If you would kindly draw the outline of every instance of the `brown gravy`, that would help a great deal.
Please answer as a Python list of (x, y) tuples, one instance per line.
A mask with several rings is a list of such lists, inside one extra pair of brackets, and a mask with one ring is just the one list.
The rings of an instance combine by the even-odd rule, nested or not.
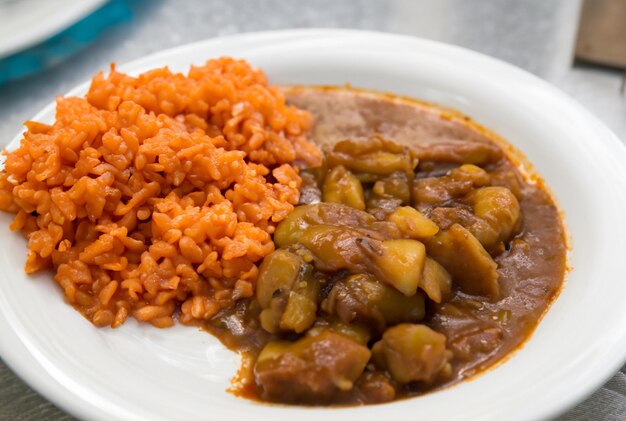
[[(524, 178), (499, 144), (465, 117), (419, 103), (384, 95), (345, 89), (307, 88), (294, 87), (286, 89), (289, 103), (312, 113), (315, 123), (310, 137), (321, 146), (332, 145), (343, 139), (365, 139), (373, 135), (381, 135), (415, 150), (420, 159), (416, 172), (416, 178), (439, 176), (469, 160), (491, 174), (491, 184), (507, 186), (518, 199), (522, 217), (518, 233), (500, 249), (489, 251), (496, 263), (500, 290), (496, 301), (467, 294), (454, 287), (450, 299), (440, 304), (429, 303), (424, 323), (447, 338), (447, 346), (452, 352), (450, 377), (427, 384), (411, 383), (396, 387), (395, 399), (417, 395), (457, 383), (489, 368), (503, 359), (527, 340), (557, 295), (564, 280), (567, 248), (564, 229), (558, 209), (550, 195), (541, 184)], [(244, 363), (233, 388), (235, 393), (250, 398), (259, 398), (250, 362), (273, 336), (262, 330), (257, 321), (258, 309), (245, 300), (232, 310), (222, 314), (206, 327), (230, 348), (244, 353)], [(374, 403), (381, 400), (360, 391), (358, 384), (350, 393), (337, 394), (331, 403), (336, 405)], [(423, 204), (418, 208), (444, 228), (453, 222), (444, 214), (436, 214), (435, 205)]]

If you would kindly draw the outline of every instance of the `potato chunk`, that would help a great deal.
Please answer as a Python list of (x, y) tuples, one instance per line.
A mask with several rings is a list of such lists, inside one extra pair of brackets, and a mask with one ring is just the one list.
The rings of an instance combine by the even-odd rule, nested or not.
[(288, 293), (299, 276), (303, 262), (301, 258), (296, 255), (285, 250), (277, 250), (265, 257), (260, 267), (256, 288), (256, 296), (262, 307), (266, 308), (270, 306), (271, 300), (279, 294)]
[(360, 181), (342, 165), (332, 169), (326, 176), (324, 180), (322, 197), (324, 202), (341, 203), (360, 210), (365, 210), (365, 201), (363, 189)]
[(400, 292), (407, 296), (411, 296), (415, 294), (419, 285), (424, 267), (425, 258), (426, 254), (424, 245), (420, 241), (405, 239), (399, 239), (397, 240), (390, 240), (382, 242), (382, 254), (375, 257), (376, 271), (380, 279), (396, 288)]
[(489, 250), (500, 243), (509, 241), (518, 228), (520, 217), (520, 207), (517, 199), (513, 193), (506, 187), (494, 186), (484, 187), (474, 190), (464, 197), (463, 201), (471, 205), (476, 216), (488, 224), (475, 224), (475, 227), (467, 227), (479, 240), (484, 247)]
[(486, 296), (493, 299), (497, 297), (499, 292), (497, 265), (478, 240), (465, 228), (458, 224), (454, 224), (447, 230), (441, 231), (428, 242), (428, 254), (441, 265), (451, 274), (454, 281), (465, 293)]
[(350, 390), (370, 359), (371, 353), (369, 349), (346, 336), (329, 330), (315, 331), (315, 335), (308, 335), (296, 342), (276, 341), (268, 343), (261, 352), (254, 368), (255, 380), (260, 390), (261, 397), (266, 400), (284, 402), (311, 402), (330, 401), (337, 392)]
[(407, 206), (403, 207), (399, 207), (387, 217), (388, 221), (395, 223), (403, 234), (411, 238), (421, 240), (427, 239), (435, 235), (439, 231), (439, 227), (432, 221), (414, 208)]
[(445, 367), (448, 361), (445, 344), (446, 340), (445, 336), (424, 325), (412, 324), (400, 324), (386, 330), (381, 340), (374, 344), (372, 351), (374, 363), (380, 368), (388, 370), (394, 380), (400, 383), (407, 383), (415, 381), (432, 382)]
[(303, 205), (295, 207), (293, 211), (282, 221), (278, 224), (274, 233), (274, 241), (278, 247), (284, 247), (295, 243), (302, 230), (306, 229), (311, 223), (310, 219), (316, 214), (319, 208), (320, 204), (312, 204), (308, 205)]
[(319, 284), (312, 279), (298, 282), (297, 287), (292, 290), (289, 295), (286, 306), (279, 322), (280, 329), (284, 331), (293, 331), (300, 334), (314, 324), (316, 318), (317, 304), (317, 295), (319, 291)]
[(317, 307), (317, 297), (319, 290), (319, 282), (313, 277), (311, 265), (307, 264), (297, 255), (288, 251), (279, 249), (266, 257), (261, 265), (257, 282), (256, 296), (263, 310), (260, 315), (261, 325), (267, 332), (274, 333), (281, 331), (292, 331), (300, 333), (306, 330), (315, 322)]
[(452, 281), (451, 275), (446, 270), (446, 269), (434, 260), (426, 256), (424, 271), (419, 286), (427, 295), (430, 299), (436, 303), (441, 303), (446, 296), (450, 294), (451, 291)]

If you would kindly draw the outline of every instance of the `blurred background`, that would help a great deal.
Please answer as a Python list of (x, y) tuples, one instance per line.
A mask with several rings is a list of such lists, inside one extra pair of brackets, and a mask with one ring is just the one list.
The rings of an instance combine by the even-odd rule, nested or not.
[[(280, 0), (110, 0), (0, 0), (0, 146), (5, 147), (22, 129), (22, 124), (57, 96), (85, 81), (99, 71), (108, 69), (111, 62), (121, 64), (164, 49), (204, 39), (254, 31), (317, 27), (350, 28), (407, 34), (462, 46), (514, 64), (552, 83), (589, 109), (626, 142), (626, 95), (624, 91), (626, 64), (626, 0), (309, 0), (305, 2)], [(18, 379), (0, 360), (0, 420), (69, 420), (73, 418), (56, 408)], [(591, 398), (563, 416), (560, 420), (626, 420), (626, 375), (621, 371)]]

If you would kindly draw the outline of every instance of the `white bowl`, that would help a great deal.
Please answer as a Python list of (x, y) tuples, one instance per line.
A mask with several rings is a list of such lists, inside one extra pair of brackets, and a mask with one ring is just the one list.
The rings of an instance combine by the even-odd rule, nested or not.
[[(205, 420), (244, 419), (317, 421), (321, 419), (378, 420), (384, 417), (459, 420), (525, 420), (552, 417), (586, 397), (620, 368), (626, 358), (626, 283), (623, 278), (623, 248), (617, 243), (626, 236), (626, 150), (613, 133), (578, 104), (548, 84), (508, 64), (459, 48), (416, 38), (368, 32), (333, 30), (297, 30), (248, 34), (211, 40), (162, 52), (121, 67), (122, 71), (136, 73), (161, 65), (182, 71), (209, 58), (224, 55), (245, 58), (266, 71), (272, 83), (344, 84), (402, 94), (456, 108), (504, 137), (525, 153), (552, 190), (565, 214), (573, 246), (569, 261), (573, 269), (560, 296), (525, 346), (504, 364), (460, 385), (421, 397), (373, 406), (328, 409), (266, 405), (235, 397), (225, 392), (240, 360), (209, 334), (182, 326), (161, 330), (129, 321), (118, 330), (97, 329), (63, 301), (60, 289), (51, 281), (49, 273), (28, 278), (22, 271), (25, 255), (25, 240), (7, 229), (12, 216), (0, 214), (0, 240), (5, 247), (0, 255), (0, 351), (3, 359), (37, 391), (76, 416), (96, 420), (166, 419)], [(53, 103), (33, 118), (42, 121), (53, 121)], [(82, 94), (88, 85), (83, 85), (68, 94)]]

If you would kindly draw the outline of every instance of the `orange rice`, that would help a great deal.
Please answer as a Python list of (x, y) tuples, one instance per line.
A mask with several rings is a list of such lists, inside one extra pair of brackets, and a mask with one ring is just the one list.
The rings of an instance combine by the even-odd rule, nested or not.
[(19, 148), (6, 154), (5, 168), (0, 174), (0, 209), (17, 214), (10, 229), (21, 230), (28, 239), (28, 253), (25, 269), (28, 274), (52, 267), (68, 301), (98, 326), (119, 326), (130, 316), (162, 328), (172, 325), (176, 316), (183, 324), (208, 319), (240, 298), (253, 295), (260, 260), (274, 249), (271, 235), (277, 223), (288, 215), (298, 200), (301, 181), (295, 162), (317, 165), (321, 159), (319, 150), (305, 138), (312, 119), (309, 114), (287, 105), (279, 89), (269, 85), (263, 72), (242, 61), (222, 57), (190, 70), (187, 76), (161, 68), (133, 77), (116, 71), (114, 65), (108, 75), (96, 74), (85, 98), (58, 98), (55, 124), (29, 123)]

